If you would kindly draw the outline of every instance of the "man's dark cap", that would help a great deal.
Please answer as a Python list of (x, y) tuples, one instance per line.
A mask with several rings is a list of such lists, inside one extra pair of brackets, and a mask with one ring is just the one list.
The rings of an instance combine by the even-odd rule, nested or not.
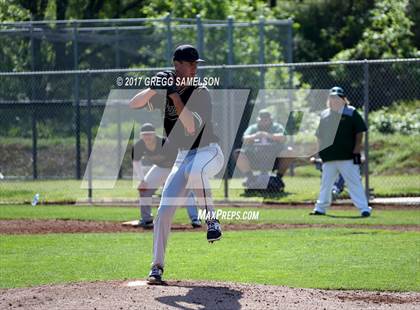
[(150, 123), (147, 123), (143, 124), (140, 130), (140, 133), (154, 133), (155, 131), (155, 127)]
[(340, 86), (336, 86), (332, 88), (331, 87), (329, 94), (330, 96), (337, 95), (335, 96), (345, 97), (344, 91), (343, 88), (339, 87)]
[(197, 49), (190, 45), (180, 45), (175, 49), (173, 57), (173, 60), (182, 61), (195, 62), (193, 61), (200, 62), (204, 62), (204, 60), (200, 59), (199, 56)]

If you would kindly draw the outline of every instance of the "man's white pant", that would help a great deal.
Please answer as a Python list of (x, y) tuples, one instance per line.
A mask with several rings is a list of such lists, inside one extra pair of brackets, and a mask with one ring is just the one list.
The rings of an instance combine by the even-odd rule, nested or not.
[(339, 173), (343, 176), (351, 198), (356, 207), (362, 212), (366, 211), (370, 213), (371, 209), (368, 205), (360, 175), (360, 169), (359, 165), (355, 165), (352, 160), (341, 160), (337, 161), (329, 161), (322, 164), (322, 174), (320, 194), (314, 210), (322, 213), (326, 213), (327, 208), (330, 207), (332, 198), (332, 187)]
[(207, 212), (214, 213), (214, 207), (211, 195), (209, 179), (217, 174), (222, 169), (224, 162), (224, 157), (220, 148), (217, 144), (213, 143), (208, 146), (192, 151), (181, 151), (179, 152), (175, 163), (165, 183), (160, 204), (154, 225), (153, 265), (157, 264), (163, 268), (165, 252), (168, 238), (171, 227), (172, 219), (177, 207), (185, 205), (188, 192), (192, 190), (195, 194), (198, 201), (198, 206), (205, 208)]
[[(144, 181), (148, 184), (148, 189), (141, 192), (139, 201), (141, 212), (141, 219), (146, 222), (153, 220), (151, 211), (152, 199), (153, 194), (155, 193), (157, 189), (163, 186), (171, 170), (170, 168), (166, 168), (153, 165), (145, 176)], [(192, 222), (198, 220), (198, 214), (197, 209), (195, 205), (195, 199), (194, 194), (192, 191), (188, 196), (188, 200), (186, 204), (189, 217)]]

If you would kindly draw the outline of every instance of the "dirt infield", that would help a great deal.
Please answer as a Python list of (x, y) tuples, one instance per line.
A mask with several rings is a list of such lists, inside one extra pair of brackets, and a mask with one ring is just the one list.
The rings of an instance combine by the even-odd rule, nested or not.
[[(31, 220), (0, 220), (0, 234), (37, 234), (60, 233), (105, 233), (128, 232), (150, 232), (150, 229), (137, 228), (128, 226), (123, 226), (120, 222), (102, 221), (59, 220)], [(379, 229), (405, 231), (420, 231), (420, 225), (374, 225), (340, 224), (273, 224), (269, 223), (263, 224), (241, 224), (226, 224), (222, 226), (224, 231), (246, 230), (277, 229), (315, 228), (347, 228), (370, 229)], [(171, 226), (173, 231), (196, 231), (188, 224), (175, 224)], [(200, 230), (204, 230), (205, 224)]]
[(149, 286), (142, 280), (125, 281), (92, 282), (14, 289), (0, 289), (0, 309), (121, 309), (418, 309), (420, 305), (420, 293), (402, 293), (380, 292), (348, 291), (290, 288), (289, 287), (215, 282), (189, 281), (169, 281), (166, 286)]

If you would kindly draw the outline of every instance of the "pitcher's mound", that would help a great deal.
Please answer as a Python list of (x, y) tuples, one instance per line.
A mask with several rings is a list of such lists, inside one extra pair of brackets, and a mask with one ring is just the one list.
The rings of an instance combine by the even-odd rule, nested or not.
[(127, 281), (116, 281), (81, 283), (13, 289), (0, 289), (0, 309), (7, 309), (19, 308), (24, 309), (162, 309), (260, 309), (373, 309), (420, 309), (420, 293), (404, 293), (349, 291), (329, 291), (314, 289), (304, 289), (276, 286), (197, 281), (168, 281), (166, 286), (148, 286), (144, 280), (131, 280)]

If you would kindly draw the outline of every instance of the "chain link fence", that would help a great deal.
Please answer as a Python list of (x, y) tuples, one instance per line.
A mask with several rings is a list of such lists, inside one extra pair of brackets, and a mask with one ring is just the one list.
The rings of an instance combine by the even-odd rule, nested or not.
[[(275, 121), (287, 129), (291, 113), (283, 113), (285, 105), (289, 112), (305, 110), (317, 113), (325, 107), (323, 100), (304, 100), (305, 106), (299, 106), (299, 101), (290, 99), (286, 96), (281, 100), (275, 96), (261, 97), (261, 89), (273, 90), (328, 89), (335, 85), (343, 86), (350, 101), (364, 116), (369, 126), (364, 149), (365, 157), (364, 178), (367, 188), (373, 189), (375, 196), (420, 196), (420, 147), (419, 143), (420, 125), (420, 59), (403, 59), (398, 60), (357, 61), (326, 63), (206, 66), (199, 68), (200, 75), (220, 78), (220, 85), (210, 89), (220, 98), (221, 91), (235, 89), (247, 91), (240, 101), (236, 95), (214, 101), (214, 120), (217, 124), (216, 133), (221, 139), (221, 145), (228, 162), (227, 172), (219, 177), (225, 180), (224, 185), (216, 196), (220, 198), (241, 199), (247, 196), (241, 186), (244, 176), (235, 169), (236, 161), (231, 151), (242, 146), (241, 138), (247, 127), (255, 121), (259, 108), (269, 109)], [(114, 159), (123, 163), (118, 177), (123, 180), (132, 180), (131, 146), (137, 139), (137, 129), (132, 130), (129, 139), (119, 126), (124, 127), (119, 118), (122, 114), (122, 106), (107, 106), (110, 90), (126, 90), (134, 93), (143, 86), (132, 84), (136, 77), (150, 77), (163, 68), (127, 69), (28, 72), (0, 72), (1, 89), (0, 108), (0, 171), (3, 177), (0, 181), (1, 201), (15, 201), (20, 194), (9, 194), (14, 191), (26, 191), (30, 193), (42, 190), (37, 184), (53, 179), (58, 184), (67, 180), (77, 180), (72, 184), (80, 187), (80, 180), (84, 175), (89, 155), (106, 108), (115, 119), (118, 147), (122, 149), (123, 158)], [(272, 192), (280, 198), (294, 197), (299, 200), (315, 200), (319, 190), (320, 174), (305, 155), (294, 160), (283, 179), (286, 187), (283, 193)], [(299, 137), (289, 134), (288, 144), (312, 144), (315, 137)], [(150, 121), (159, 125), (159, 114), (152, 114), (147, 118), (136, 121), (140, 123)], [(76, 199), (87, 196), (87, 191), (79, 190), (76, 197), (54, 197), (49, 199)], [(124, 197), (136, 197), (135, 190), (130, 188), (119, 193)], [(118, 85), (118, 78), (122, 78), (126, 85)], [(123, 153), (126, 146), (124, 139), (128, 140), (127, 151)], [(263, 160), (266, 153), (262, 153), (258, 160)]]
[(204, 20), (198, 15), (194, 18), (173, 18), (168, 14), (165, 18), (152, 19), (148, 18), (126, 19), (13, 22), (0, 23), (0, 47), (3, 52), (0, 56), (0, 71), (34, 71), (57, 70), (97, 69), (139, 67), (158, 67), (171, 65), (173, 49), (178, 45), (188, 43), (196, 45), (201, 57), (207, 60), (207, 64), (235, 64), (238, 58), (243, 63), (254, 63), (256, 58), (261, 63), (275, 63), (283, 61), (292, 62), (292, 20), (266, 20), (262, 18), (254, 22), (241, 22), (230, 18), (226, 20)]

